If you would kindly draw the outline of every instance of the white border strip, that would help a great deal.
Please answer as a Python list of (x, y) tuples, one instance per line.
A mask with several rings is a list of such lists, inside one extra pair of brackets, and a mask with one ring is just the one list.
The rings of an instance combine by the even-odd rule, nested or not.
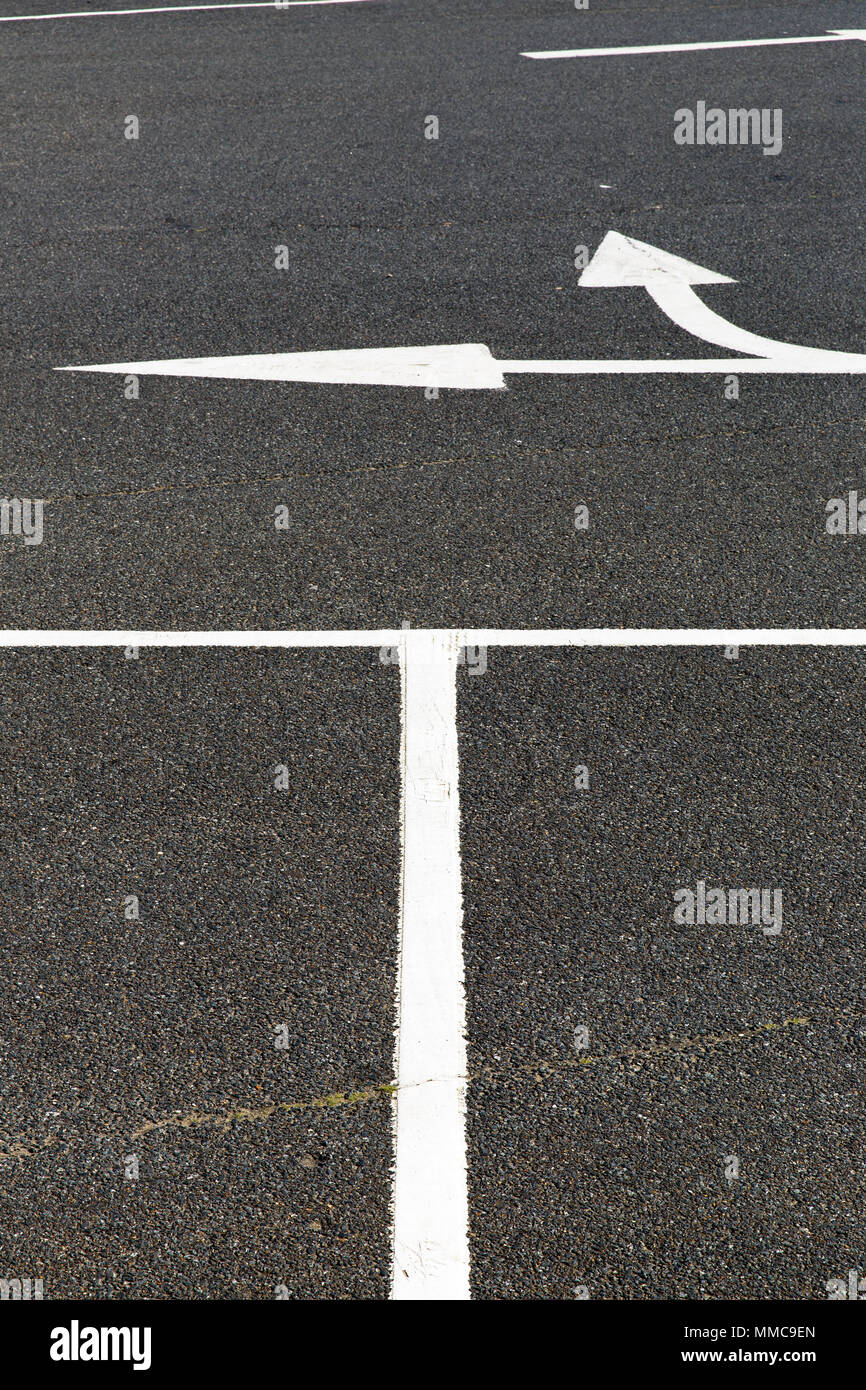
[[(746, 628), (608, 628), (556, 629), (418, 628), (416, 634), (433, 634), (454, 641), (458, 649), (463, 646), (569, 647), (626, 647), (747, 645), (790, 646), (866, 646), (866, 628)], [(321, 648), (401, 646), (409, 633), (404, 629), (350, 630), (209, 630), (41, 629), (0, 629), (0, 648), (106, 647), (117, 646), (162, 647)]]
[(405, 632), (402, 647), (402, 866), (397, 1014), (392, 1298), (399, 1301), (466, 1300), (469, 1296), (468, 1193), (465, 1123), (466, 1074), (456, 688), (458, 645), (454, 631)]
[(80, 12), (61, 12), (33, 15), (0, 16), (0, 22), (19, 22), (98, 17), (121, 17), (147, 14), (182, 13), (192, 11), (207, 11), (264, 8), (278, 9), (284, 11), (302, 7), (318, 7), (324, 5), (360, 3), (371, 3), (373, 0), (292, 0), (285, 4), (280, 4), (275, 0), (227, 0), (227, 3), (176, 5), (117, 10), (91, 10)]
[(830, 31), (823, 35), (741, 40), (680, 43), (673, 44), (543, 51), (524, 51), (519, 56), (540, 60), (585, 57), (637, 55), (723, 49), (849, 41), (862, 36), (866, 31)]

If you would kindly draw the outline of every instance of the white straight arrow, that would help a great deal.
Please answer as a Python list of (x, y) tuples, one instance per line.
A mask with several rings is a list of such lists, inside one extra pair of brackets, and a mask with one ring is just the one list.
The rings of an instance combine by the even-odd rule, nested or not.
[(658, 306), (678, 327), (710, 344), (754, 355), (740, 358), (680, 359), (495, 359), (486, 345), (477, 343), (190, 358), (63, 367), (55, 370), (208, 378), (468, 389), (505, 389), (505, 374), (714, 373), (866, 373), (866, 355), (791, 344), (754, 334), (728, 322), (705, 305), (694, 292), (692, 285), (736, 283), (730, 278), (610, 230), (578, 281), (583, 288), (643, 287)]
[(832, 30), (822, 35), (739, 40), (614, 47), (522, 52), (520, 56), (539, 60), (610, 56), (642, 55), (647, 54), (767, 46), (791, 45), (859, 40), (866, 40), (866, 30)]

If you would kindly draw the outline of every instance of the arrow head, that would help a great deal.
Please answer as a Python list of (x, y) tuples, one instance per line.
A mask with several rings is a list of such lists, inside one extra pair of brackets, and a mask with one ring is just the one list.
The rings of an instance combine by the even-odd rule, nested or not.
[(838, 30), (830, 30), (829, 33), (845, 38), (866, 41), (866, 29), (842, 29)]
[(673, 282), (687, 284), (736, 283), (732, 278), (703, 268), (693, 263), (630, 237), (626, 237), (614, 231), (608, 231), (580, 278), (579, 285), (587, 288), (604, 287), (647, 286)]
[(499, 365), (485, 344), (464, 344), (300, 352), (167, 360), (64, 367), (55, 370), (230, 379), (473, 389), (505, 389), (505, 380)]

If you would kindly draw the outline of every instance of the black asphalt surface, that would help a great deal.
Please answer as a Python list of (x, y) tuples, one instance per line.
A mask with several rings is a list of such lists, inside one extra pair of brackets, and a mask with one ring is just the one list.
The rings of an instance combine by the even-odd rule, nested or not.
[[(580, 290), (573, 247), (595, 248), (611, 227), (736, 278), (738, 285), (703, 287), (706, 303), (745, 328), (794, 343), (863, 349), (863, 45), (854, 43), (556, 62), (525, 60), (520, 49), (817, 33), (863, 20), (857, 3), (590, 7), (550, 3), (378, 0), (371, 4), (0, 25), (5, 120), (0, 195), (5, 267), (2, 326), (3, 487), (13, 496), (49, 498), (43, 546), (2, 545), (3, 620), (9, 625), (285, 626), (474, 625), (859, 624), (865, 608), (859, 547), (824, 534), (824, 503), (862, 480), (863, 382), (836, 377), (742, 377), (739, 401), (724, 399), (724, 377), (511, 377), (507, 392), (459, 392), (282, 383), (143, 379), (138, 401), (125, 400), (123, 377), (55, 375), (54, 366), (186, 356), (484, 341), (498, 357), (720, 356), (667, 321), (643, 290)], [(783, 151), (675, 146), (673, 110), (699, 101), (783, 109)], [(573, 508), (590, 505), (590, 532), (574, 537)], [(290, 507), (291, 529), (273, 532), (276, 505)], [(426, 115), (439, 115), (440, 140), (424, 139)], [(139, 140), (123, 138), (126, 115), (140, 118)], [(289, 247), (289, 270), (274, 268), (278, 245)]]
[[(474, 1291), (482, 1298), (571, 1298), (581, 1286), (592, 1299), (823, 1299), (827, 1281), (862, 1263), (864, 1092), (866, 1009), (863, 972), (862, 784), (866, 766), (859, 736), (866, 682), (863, 652), (741, 650), (736, 661), (719, 651), (496, 652), (484, 676), (461, 685), (463, 851), (470, 1062), (470, 1166)], [(769, 887), (782, 893), (781, 933), (769, 937), (753, 924), (690, 925), (673, 922), (676, 889)], [(577, 765), (589, 769), (589, 789), (574, 788)], [(726, 1180), (727, 1157), (739, 1159), (739, 1177)]]
[[(46, 1297), (273, 1298), (280, 1284), (294, 1297), (382, 1297), (387, 1293), (395, 972), (397, 936), (399, 778), (396, 668), (378, 665), (378, 653), (144, 652), (134, 661), (119, 652), (3, 653), (0, 707), (9, 735), (0, 803), (3, 866), (2, 1077), (0, 1267), (44, 1278)], [(286, 791), (273, 787), (277, 763), (289, 771)], [(129, 894), (138, 897), (138, 920), (124, 915)], [(138, 1179), (124, 1175), (128, 1156), (138, 1158)]]
[[(477, 341), (501, 358), (727, 357), (669, 322), (643, 289), (580, 289), (573, 256), (614, 229), (736, 279), (697, 293), (733, 324), (790, 343), (866, 351), (863, 127), (866, 44), (855, 42), (552, 62), (522, 59), (520, 50), (774, 37), (864, 25), (855, 0), (725, 3), (537, 0), (376, 0), (361, 4), (0, 24), (0, 496), (45, 499), (43, 543), (0, 535), (0, 627), (363, 629), (382, 626), (859, 626), (866, 621), (863, 538), (826, 535), (825, 502), (866, 485), (862, 378), (741, 375), (739, 400), (725, 399), (723, 376), (510, 376), (502, 393), (141, 377), (139, 399), (125, 399), (123, 376), (55, 373), (61, 365)], [(485, 675), (458, 679), (470, 1086), (469, 1167), (474, 1297), (501, 1299), (818, 1299), (828, 1279), (862, 1268), (864, 1038), (862, 821), (864, 657), (860, 652), (560, 652), (491, 650)], [(370, 651), (0, 652), (0, 708), (4, 722), (0, 1009), (0, 1270), (45, 1277), (46, 1298), (382, 1298), (388, 1295), (394, 1009), (399, 887), (399, 679)], [(671, 893), (698, 880), (784, 889), (783, 934), (673, 924)], [(698, 103), (783, 109), (783, 151), (676, 146), (673, 111)], [(47, 0), (0, 0), (0, 15), (44, 13)], [(590, 766), (591, 790), (573, 789), (575, 764)], [(140, 897), (140, 920), (123, 918), (126, 894)], [(589, 507), (589, 531), (574, 531), (575, 505)], [(289, 790), (273, 789), (276, 763), (289, 767)]]

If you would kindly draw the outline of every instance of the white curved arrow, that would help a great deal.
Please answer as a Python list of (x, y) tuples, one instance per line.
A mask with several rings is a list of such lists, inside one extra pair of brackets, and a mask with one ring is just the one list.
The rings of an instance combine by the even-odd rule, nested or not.
[(643, 287), (661, 310), (682, 329), (712, 345), (754, 355), (747, 357), (704, 359), (495, 359), (486, 345), (477, 343), (190, 358), (63, 367), (55, 370), (208, 378), (473, 389), (505, 389), (505, 374), (710, 373), (866, 373), (866, 355), (790, 344), (754, 334), (728, 322), (700, 301), (691, 286), (735, 282), (730, 278), (631, 238), (609, 231), (578, 282), (584, 288)]
[(866, 366), (866, 355), (800, 346), (761, 336), (732, 324), (706, 306), (691, 287), (696, 284), (737, 283), (730, 277), (718, 274), (641, 242), (612, 231), (607, 233), (592, 260), (581, 275), (580, 285), (588, 288), (634, 286), (644, 287), (662, 311), (676, 324), (690, 334), (714, 345), (764, 358), (783, 359), (791, 363), (790, 370), (863, 371)]

